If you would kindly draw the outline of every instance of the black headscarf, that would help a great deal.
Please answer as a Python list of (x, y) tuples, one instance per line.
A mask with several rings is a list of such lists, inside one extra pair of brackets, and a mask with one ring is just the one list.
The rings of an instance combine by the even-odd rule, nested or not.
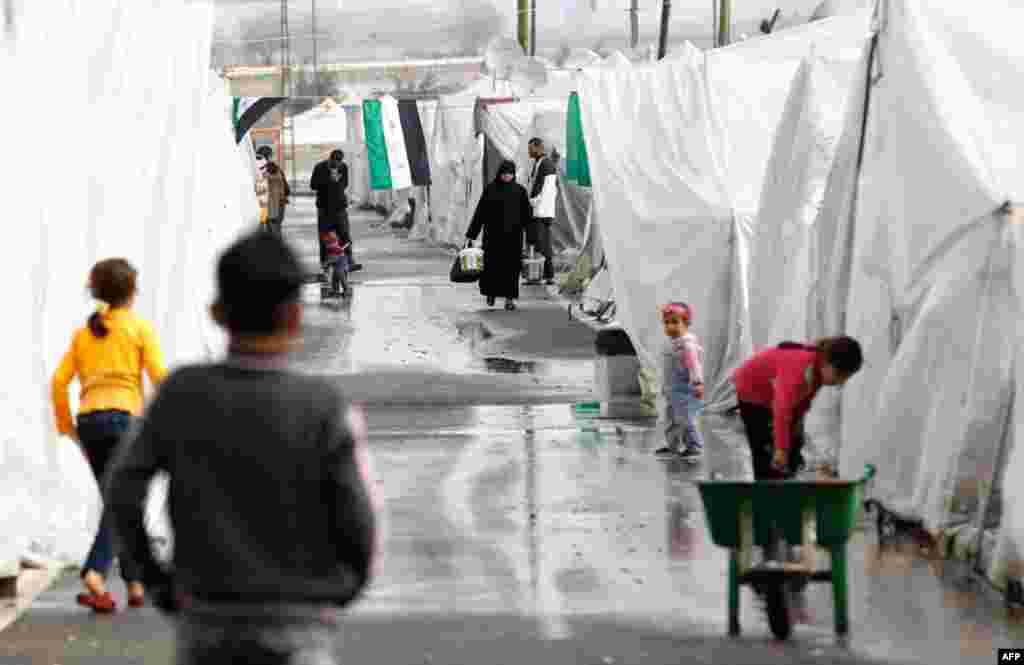
[(513, 178), (516, 174), (516, 164), (510, 160), (504, 160), (501, 164), (495, 177), (495, 181), (498, 182), (505, 183), (501, 179), (502, 175), (509, 173), (513, 175)]

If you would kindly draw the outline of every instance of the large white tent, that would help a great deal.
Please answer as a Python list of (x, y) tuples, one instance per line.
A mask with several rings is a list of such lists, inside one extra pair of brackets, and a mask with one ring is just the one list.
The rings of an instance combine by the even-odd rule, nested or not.
[[(77, 561), (90, 544), (98, 514), (98, 493), (87, 464), (76, 445), (56, 436), (49, 401), (49, 380), (76, 327), (82, 325), (93, 306), (84, 295), (85, 276), (95, 260), (114, 255), (126, 256), (140, 269), (139, 312), (155, 324), (170, 366), (205, 358), (223, 348), (223, 337), (209, 323), (206, 308), (214, 293), (213, 270), (216, 254), (243, 228), (257, 224), (258, 213), (250, 175), (243, 165), (244, 151), (234, 145), (224, 85), (209, 70), (212, 5), (171, 0), (97, 0), (88, 4), (56, 1), (16, 3), (12, 30), (0, 46), (0, 65), (6, 84), (26, 99), (49, 99), (51, 80), (35, 75), (41, 69), (59, 69), (65, 77), (59, 104), (3, 104), (0, 115), (5, 126), (21, 128), (7, 137), (19, 168), (5, 171), (5, 188), (19, 193), (7, 201), (7, 214), (14, 220), (2, 269), (8, 277), (8, 308), (19, 315), (6, 336), (10, 349), (0, 390), (6, 424), (0, 443), (0, 559), (7, 563), (29, 551)], [(74, 171), (53, 190), (54, 155), (86, 155), (88, 166)], [(54, 127), (66, 127), (72, 117), (81, 130), (54, 132)]]
[[(891, 0), (879, 3), (876, 42), (866, 42), (866, 16), (834, 18), (708, 54), (702, 69), (666, 63), (627, 72), (587, 71), (580, 91), (598, 214), (623, 221), (620, 226), (602, 226), (621, 318), (640, 352), (648, 358), (659, 334), (653, 306), (671, 297), (696, 303), (696, 330), (707, 346), (712, 410), (730, 405), (729, 370), (755, 346), (831, 334), (852, 334), (865, 346), (866, 367), (841, 393), (829, 390), (815, 406), (819, 437), (837, 445), (842, 475), (858, 476), (869, 461), (880, 468), (873, 492), (884, 504), (939, 528), (984, 517), (979, 506), (1005, 465), (1005, 532), (986, 562), (998, 582), (1024, 539), (1024, 491), (1008, 479), (1024, 468), (1018, 409), (1021, 298), (1020, 237), (1023, 181), (1017, 164), (1024, 142), (1020, 96), (1010, 83), (1024, 66), (1024, 53), (1011, 33), (1024, 17), (1024, 9), (993, 1), (983, 13), (935, 0)], [(652, 107), (635, 109), (621, 100), (652, 99)]]
[[(843, 393), (841, 467), (852, 474), (866, 462), (879, 462), (878, 495), (889, 505), (923, 518), (928, 526), (942, 526), (958, 519), (956, 505), (990, 482), (998, 469), (999, 451), (1007, 448), (1015, 433), (1012, 426), (1021, 307), (1013, 281), (1019, 255), (1012, 215), (1003, 214), (1003, 205), (1021, 203), (1024, 190), (1018, 159), (1024, 146), (1020, 95), (1010, 83), (1024, 66), (1024, 49), (1016, 47), (1011, 28), (1024, 17), (1024, 9), (993, 1), (983, 13), (932, 0), (893, 0), (882, 4), (863, 145), (863, 158), (858, 179), (849, 175), (857, 160), (840, 159), (832, 180), (849, 186), (833, 188), (826, 198), (821, 223), (834, 237), (833, 263), (849, 266), (829, 295), (841, 310), (824, 321), (860, 339), (865, 346), (866, 370)], [(862, 119), (850, 113), (846, 134), (859, 134)], [(869, 75), (867, 58), (860, 79)]]
[[(1024, 12), (1003, 2), (990, 3), (982, 14), (932, 0), (892, 0), (880, 4), (876, 50), (864, 50), (854, 81), (843, 134), (805, 256), (806, 276), (794, 282), (774, 327), (787, 317), (811, 336), (844, 332), (860, 339), (866, 351), (866, 368), (839, 397), (834, 393), (817, 408), (823, 422), (841, 423), (840, 470), (853, 476), (869, 461), (879, 465), (875, 494), (887, 507), (953, 534), (956, 552), (982, 545), (981, 559), (992, 580), (1001, 586), (1018, 551), (1007, 537), (1020, 514), (1022, 496), (1011, 474), (1020, 467), (1015, 392), (1019, 388), (1020, 314), (1019, 205), (1024, 185), (1016, 162), (1024, 141), (1020, 96), (1007, 83), (1024, 65), (1024, 52), (1008, 33)], [(1005, 521), (1011, 528), (993, 536), (973, 528), (992, 518), (986, 502), (1004, 472)]]
[(794, 77), (813, 46), (824, 54), (863, 44), (868, 34), (867, 14), (851, 17), (830, 19), (704, 54), (703, 62), (695, 65), (693, 55), (626, 69), (586, 69), (579, 84), (583, 122), (593, 182), (594, 200), (618, 309), (618, 315), (646, 367), (658, 367), (653, 354), (662, 336), (656, 307), (670, 300), (683, 299), (696, 308), (695, 330), (705, 345), (710, 411), (725, 410), (734, 399), (728, 378), (730, 370), (751, 352), (747, 274), (762, 184), (774, 137)]
[[(615, 300), (613, 283), (608, 270), (598, 219), (597, 207), (592, 204), (589, 208), (589, 221), (583, 243), (584, 251), (588, 251), (593, 260), (593, 268), (597, 271), (582, 295), (585, 307), (593, 307)], [(678, 62), (687, 66), (698, 67), (703, 61), (703, 53), (688, 40), (679, 51), (668, 55), (666, 59), (671, 62)], [(632, 64), (619, 53), (606, 60), (606, 66), (621, 67)]]
[(296, 145), (320, 145), (344, 142), (349, 139), (349, 124), (345, 108), (341, 106), (331, 98), (326, 98), (321, 103), (309, 110), (290, 119), (293, 134), (292, 139)]
[[(576, 86), (574, 73), (553, 69), (548, 71), (546, 83), (533, 90), (524, 89), (526, 82), (485, 79), (457, 95), (446, 97), (438, 105), (431, 155), (434, 182), (431, 194), (431, 228), (421, 235), (443, 244), (458, 245), (463, 242), (464, 234), (484, 186), (496, 168), (498, 159), (511, 159), (517, 163), (519, 182), (526, 184), (529, 171), (527, 143), (534, 136), (540, 137), (561, 156), (565, 155), (566, 123), (568, 99)], [(567, 249), (574, 253), (585, 247), (594, 252), (594, 244), (589, 242), (591, 216), (589, 190), (560, 178), (558, 222), (554, 240), (557, 249)], [(595, 55), (593, 61), (604, 67), (628, 67), (631, 63), (622, 53), (614, 52), (602, 61)], [(499, 101), (477, 105), (479, 99)]]
[(462, 242), (469, 223), (467, 215), (471, 215), (475, 196), (477, 201), (482, 187), (481, 159), (483, 155), (482, 140), (474, 133), (474, 109), (479, 98), (510, 97), (516, 93), (508, 81), (483, 78), (459, 93), (445, 96), (438, 101), (431, 140), (430, 155), (432, 182), (430, 193), (431, 220), (429, 229), (424, 235), (431, 240), (441, 244), (458, 245)]

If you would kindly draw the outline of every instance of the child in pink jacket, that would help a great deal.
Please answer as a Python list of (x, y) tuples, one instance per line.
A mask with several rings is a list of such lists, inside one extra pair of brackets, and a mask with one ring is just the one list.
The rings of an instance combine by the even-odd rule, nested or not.
[(821, 386), (841, 386), (862, 367), (863, 357), (859, 342), (849, 337), (822, 338), (814, 346), (789, 342), (757, 353), (733, 374), (741, 414), (752, 454), (755, 480), (789, 478), (800, 470), (803, 442), (803, 418)]

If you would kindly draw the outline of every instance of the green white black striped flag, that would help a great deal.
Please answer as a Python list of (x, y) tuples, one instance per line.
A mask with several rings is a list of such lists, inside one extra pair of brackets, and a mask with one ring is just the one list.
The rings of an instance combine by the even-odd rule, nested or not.
[(233, 107), (233, 119), (236, 136), (236, 143), (240, 143), (251, 128), (268, 112), (275, 106), (287, 99), (286, 97), (235, 97)]
[(581, 118), (579, 98), (577, 93), (573, 92), (569, 98), (566, 131), (566, 144), (567, 148), (566, 163), (566, 179), (581, 186), (590, 187), (592, 186), (587, 153)]
[(416, 102), (412, 100), (399, 101), (389, 95), (376, 100), (363, 101), (363, 116), (371, 185), (373, 190), (402, 189), (414, 186), (430, 186), (430, 174), (426, 142)]

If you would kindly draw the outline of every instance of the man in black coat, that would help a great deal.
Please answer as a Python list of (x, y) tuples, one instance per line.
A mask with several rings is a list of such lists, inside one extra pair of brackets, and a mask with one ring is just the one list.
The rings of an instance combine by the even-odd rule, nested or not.
[[(346, 252), (352, 271), (361, 270), (363, 265), (354, 262), (346, 191), (348, 187), (348, 168), (344, 161), (344, 153), (340, 150), (333, 150), (328, 160), (318, 163), (315, 167), (311, 176), (310, 187), (316, 194), (318, 235), (330, 231), (335, 231), (342, 245), (348, 244)], [(327, 262), (326, 247), (320, 242), (320, 261), (322, 268)]]

